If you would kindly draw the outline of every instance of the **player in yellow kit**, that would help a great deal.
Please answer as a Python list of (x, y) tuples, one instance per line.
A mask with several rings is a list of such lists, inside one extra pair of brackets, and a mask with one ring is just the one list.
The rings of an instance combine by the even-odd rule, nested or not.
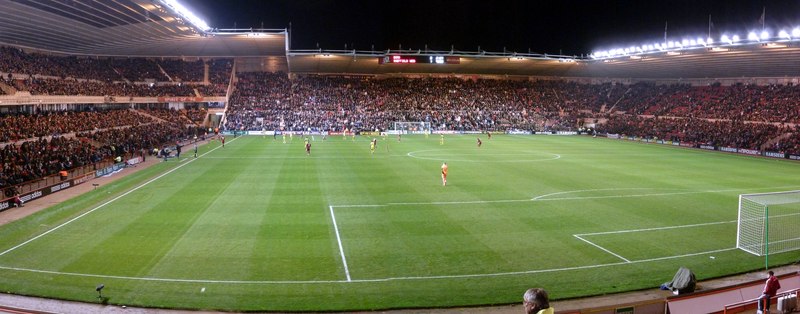
[(441, 169), (442, 169), (441, 173), (443, 186), (446, 186), (447, 182), (447, 180), (448, 166), (446, 162), (442, 164)]

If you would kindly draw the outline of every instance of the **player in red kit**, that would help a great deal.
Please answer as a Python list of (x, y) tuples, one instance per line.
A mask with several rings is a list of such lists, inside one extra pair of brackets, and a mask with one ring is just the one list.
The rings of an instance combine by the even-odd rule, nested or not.
[(311, 146), (310, 142), (306, 142), (305, 145), (306, 152), (308, 156), (310, 156)]
[(477, 147), (480, 148), (482, 144), (482, 142), (480, 138), (477, 138)]

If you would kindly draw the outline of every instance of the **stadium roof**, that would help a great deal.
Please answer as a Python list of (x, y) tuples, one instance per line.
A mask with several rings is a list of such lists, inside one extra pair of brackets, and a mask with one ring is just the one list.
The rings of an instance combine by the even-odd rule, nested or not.
[[(417, 51), (357, 52), (289, 51), (289, 70), (294, 73), (333, 73), (378, 74), (404, 73), (409, 74), (476, 74), (575, 77), (627, 78), (638, 79), (723, 78), (758, 77), (800, 77), (800, 43), (793, 43), (753, 44), (727, 47), (723, 49), (700, 48), (668, 53), (654, 53), (635, 56), (622, 56), (598, 60), (563, 56), (532, 55), (505, 53), (422, 52)], [(380, 63), (382, 57), (396, 55), (406, 57), (453, 56), (458, 57), (458, 63), (447, 64), (415, 63)]]
[(17, 46), (68, 54), (111, 56), (234, 56), (266, 56), (285, 55), (287, 31), (283, 30), (212, 30), (207, 33), (191, 23), (173, 8), (155, 0), (0, 0), (0, 44)]
[[(800, 41), (730, 45), (718, 50), (702, 47), (678, 51), (645, 53), (640, 55), (621, 55), (602, 59), (536, 54), (406, 50), (400, 51), (355, 51), (287, 50), (289, 33), (284, 29), (239, 29), (235, 30), (201, 29), (174, 8), (166, 4), (172, 0), (0, 0), (0, 45), (9, 45), (68, 54), (108, 56), (162, 57), (260, 57), (283, 58), (288, 65), (288, 71), (293, 73), (410, 74), (456, 74), (623, 78), (642, 79), (715, 78), (767, 77), (800, 77)], [(406, 56), (423, 58), (431, 56), (457, 57), (457, 62), (441, 63), (382, 63), (378, 61), (388, 56)]]

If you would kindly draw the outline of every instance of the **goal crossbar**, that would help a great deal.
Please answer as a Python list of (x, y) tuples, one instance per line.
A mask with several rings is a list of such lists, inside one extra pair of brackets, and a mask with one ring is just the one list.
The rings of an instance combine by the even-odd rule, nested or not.
[(800, 249), (800, 191), (785, 191), (781, 192), (750, 194), (743, 194), (739, 196), (739, 202), (737, 230), (737, 248), (758, 256), (766, 256)]

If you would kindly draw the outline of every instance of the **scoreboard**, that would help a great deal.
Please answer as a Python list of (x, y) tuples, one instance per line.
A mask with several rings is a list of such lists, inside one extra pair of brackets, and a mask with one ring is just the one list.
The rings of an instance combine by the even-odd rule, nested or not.
[(418, 63), (425, 64), (460, 64), (460, 57), (454, 56), (432, 55), (388, 55), (383, 57), (379, 57), (379, 64), (414, 64)]

